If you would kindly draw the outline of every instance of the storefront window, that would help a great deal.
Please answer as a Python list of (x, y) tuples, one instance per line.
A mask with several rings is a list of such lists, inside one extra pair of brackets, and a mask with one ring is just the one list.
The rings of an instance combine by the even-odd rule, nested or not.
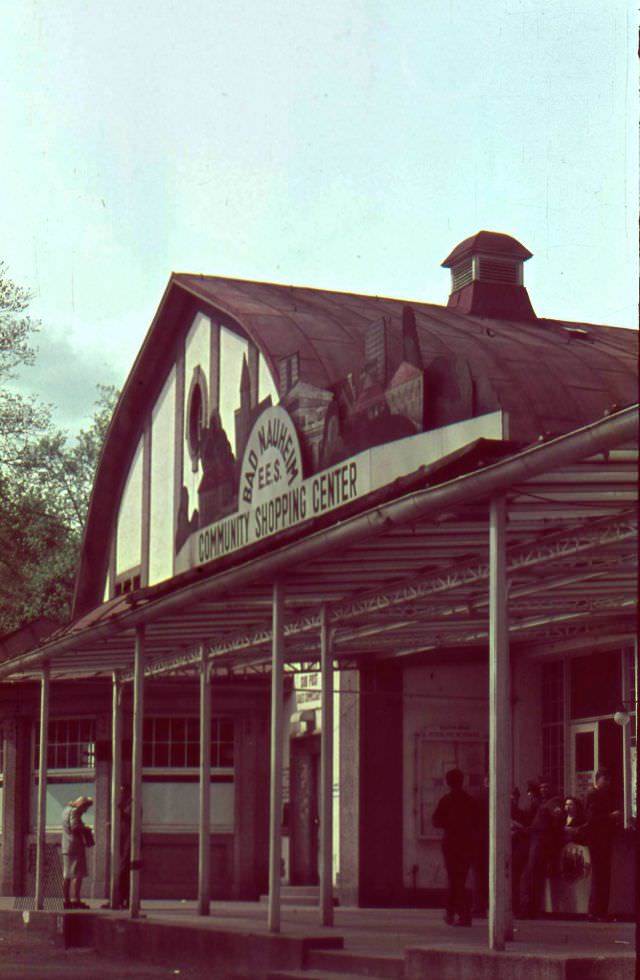
[[(143, 767), (151, 769), (193, 769), (199, 767), (200, 757), (199, 734), (199, 719), (194, 717), (153, 717), (144, 719), (143, 736)], [(216, 717), (211, 720), (211, 768), (232, 768), (234, 764), (234, 728), (232, 719)]]
[[(48, 722), (47, 770), (75, 770), (93, 769), (95, 765), (95, 721), (91, 719), (58, 719)], [(39, 770), (39, 724), (36, 725), (34, 752), (34, 769)]]
[(571, 681), (571, 719), (598, 717), (611, 715), (619, 709), (621, 698), (621, 663), (620, 650), (608, 652), (597, 652), (584, 657), (578, 657), (570, 661)]

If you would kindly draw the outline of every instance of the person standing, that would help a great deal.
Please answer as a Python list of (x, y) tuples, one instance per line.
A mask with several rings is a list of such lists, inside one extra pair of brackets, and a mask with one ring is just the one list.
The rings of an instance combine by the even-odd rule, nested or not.
[(608, 917), (612, 853), (615, 828), (620, 818), (620, 812), (614, 806), (610, 775), (607, 769), (601, 768), (595, 774), (594, 787), (588, 791), (586, 802), (586, 837), (590, 855), (592, 876), (587, 918), (591, 921), (606, 921)]
[(466, 888), (466, 881), (473, 857), (478, 816), (477, 805), (473, 798), (463, 790), (464, 775), (458, 768), (447, 771), (445, 778), (450, 791), (440, 800), (433, 815), (432, 822), (435, 827), (444, 830), (442, 848), (448, 881), (445, 920), (448, 924), (463, 926), (471, 926), (471, 897)]
[(126, 783), (120, 787), (120, 792), (117, 806), (119, 811), (119, 859), (117, 879), (117, 892), (114, 906), (109, 900), (100, 907), (105, 909), (109, 908), (120, 909), (128, 908), (129, 904), (130, 869), (131, 841), (131, 810), (132, 806), (131, 789)]
[(81, 901), (81, 893), (82, 881), (87, 875), (86, 850), (87, 843), (91, 846), (93, 842), (91, 831), (82, 821), (82, 815), (94, 804), (91, 797), (80, 796), (66, 805), (62, 813), (62, 847), (63, 869), (63, 909), (89, 909), (88, 905)]
[(559, 843), (562, 818), (562, 800), (558, 797), (554, 797), (549, 791), (541, 800), (535, 811), (528, 829), (528, 854), (526, 867), (523, 876), (523, 891), (521, 913), (525, 918), (536, 918), (542, 910), (544, 902), (544, 888), (550, 860), (553, 857)]
[(519, 787), (514, 787), (512, 791), (510, 805), (511, 831), (512, 881), (512, 910), (514, 915), (519, 915), (521, 910), (521, 883), (522, 875), (526, 866), (528, 857), (528, 837), (527, 833), (528, 819), (528, 813), (519, 807), (520, 795)]
[(473, 915), (483, 917), (487, 915), (488, 901), (489, 852), (489, 778), (487, 774), (483, 781), (483, 785), (473, 797), (476, 803), (477, 816), (474, 835), (475, 839), (474, 851), (472, 860), (473, 906)]
[(131, 845), (131, 814), (132, 804), (131, 791), (129, 785), (122, 785), (118, 805), (120, 813), (120, 837), (119, 841), (120, 861), (118, 882), (119, 888), (119, 906), (124, 909), (129, 907), (130, 867)]
[(577, 797), (567, 796), (564, 803), (563, 843), (570, 843), (574, 842), (581, 843), (581, 839), (583, 835), (584, 817), (582, 803)]

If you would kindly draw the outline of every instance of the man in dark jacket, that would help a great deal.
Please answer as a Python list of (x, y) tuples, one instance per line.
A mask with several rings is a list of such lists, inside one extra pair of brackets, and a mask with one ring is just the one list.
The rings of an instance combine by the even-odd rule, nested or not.
[(611, 866), (614, 833), (621, 816), (614, 806), (609, 770), (599, 769), (595, 776), (595, 786), (588, 792), (586, 800), (586, 826), (585, 831), (590, 854), (592, 879), (588, 910), (588, 919), (592, 921), (602, 921), (608, 918)]
[(450, 924), (465, 926), (471, 926), (471, 897), (466, 888), (466, 881), (473, 856), (478, 813), (476, 803), (471, 796), (462, 789), (464, 777), (460, 769), (452, 769), (446, 773), (446, 781), (451, 791), (439, 800), (432, 819), (433, 825), (444, 830), (442, 848), (448, 880), (448, 888), (445, 917), (445, 921)]
[(561, 798), (553, 796), (549, 787), (549, 792), (541, 796), (540, 802), (535, 810), (528, 828), (529, 845), (527, 862), (523, 877), (522, 915), (526, 918), (536, 918), (543, 909), (545, 881), (550, 860), (561, 839), (562, 805)]

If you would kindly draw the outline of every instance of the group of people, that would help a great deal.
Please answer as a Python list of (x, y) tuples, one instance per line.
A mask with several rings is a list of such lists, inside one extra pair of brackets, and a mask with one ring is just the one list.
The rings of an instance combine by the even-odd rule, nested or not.
[[(567, 843), (586, 845), (589, 850), (591, 869), (591, 886), (587, 918), (591, 921), (606, 921), (608, 917), (611, 865), (615, 827), (620, 823), (620, 812), (615, 809), (609, 771), (599, 768), (584, 803), (575, 797), (563, 797), (554, 792), (551, 782), (545, 778), (527, 783), (527, 804), (521, 808), (519, 791), (514, 789), (511, 799), (512, 902), (514, 914), (524, 918), (535, 918), (543, 909), (545, 880), (554, 860)], [(486, 914), (488, 893), (489, 823), (488, 779), (481, 794), (473, 796), (463, 789), (464, 775), (460, 769), (451, 769), (445, 776), (449, 791), (439, 802), (432, 818), (433, 825), (443, 830), (442, 848), (448, 882), (445, 921), (452, 925), (471, 926), (473, 912), (480, 915)], [(465, 886), (471, 868), (474, 876), (473, 894)]]
[[(91, 828), (84, 824), (82, 817), (93, 806), (93, 798), (85, 796), (80, 796), (67, 804), (63, 809), (62, 816), (63, 906), (65, 910), (77, 910), (90, 908), (81, 898), (82, 883), (87, 874), (87, 848), (93, 846), (94, 840)], [(129, 894), (131, 812), (131, 795), (128, 786), (122, 786), (118, 803), (120, 814), (120, 861), (118, 879), (118, 892), (114, 908), (128, 908)], [(108, 903), (103, 907), (110, 908), (112, 904)]]

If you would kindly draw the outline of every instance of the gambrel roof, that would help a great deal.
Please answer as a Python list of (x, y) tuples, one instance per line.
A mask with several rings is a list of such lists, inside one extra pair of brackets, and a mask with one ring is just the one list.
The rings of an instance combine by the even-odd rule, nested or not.
[(191, 274), (174, 274), (123, 390), (108, 433), (92, 495), (78, 580), (74, 616), (83, 615), (100, 602), (106, 567), (106, 540), (145, 416), (149, 412), (176, 357), (177, 345), (197, 312), (204, 313), (238, 331), (257, 346), (276, 378), (280, 359), (297, 352), (301, 380), (327, 390), (363, 366), (366, 335), (371, 326), (384, 318), (399, 367), (402, 349), (402, 313), (408, 304), (413, 310), (422, 360), (429, 378), (429, 365), (449, 364), (448, 383), (455, 384), (459, 371), (472, 378), (475, 415), (501, 408), (509, 413), (511, 438), (524, 445), (569, 431), (599, 418), (613, 409), (631, 404), (637, 399), (637, 331), (606, 326), (545, 319), (523, 322), (464, 315), (446, 307), (426, 303), (284, 285)]

